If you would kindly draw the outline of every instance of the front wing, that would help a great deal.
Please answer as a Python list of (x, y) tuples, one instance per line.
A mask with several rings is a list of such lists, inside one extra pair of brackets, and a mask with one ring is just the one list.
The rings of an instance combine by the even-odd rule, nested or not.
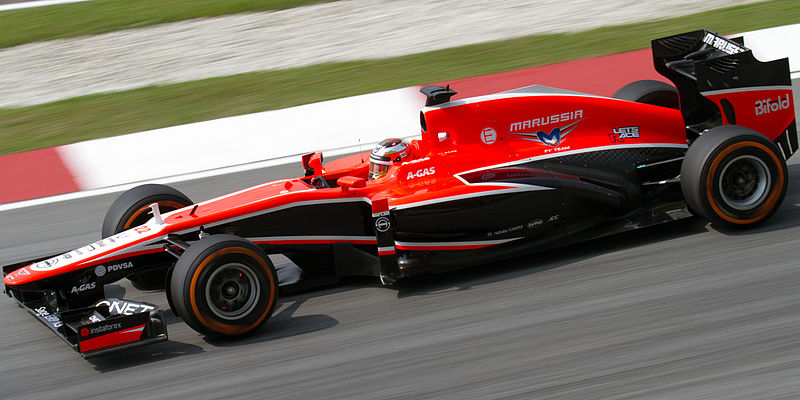
[(9, 295), (36, 318), (60, 337), (86, 358), (124, 349), (168, 340), (164, 313), (155, 305), (118, 299), (103, 299), (88, 307), (69, 310), (61, 310), (56, 305), (54, 297), (46, 293), (10, 291)]

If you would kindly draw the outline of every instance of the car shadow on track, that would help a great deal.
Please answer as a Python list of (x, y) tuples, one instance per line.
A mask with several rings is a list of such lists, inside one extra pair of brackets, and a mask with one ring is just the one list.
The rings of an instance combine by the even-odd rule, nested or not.
[[(338, 320), (326, 315), (310, 315), (294, 316), (295, 312), (309, 299), (329, 293), (350, 290), (353, 286), (341, 284), (298, 292), (281, 299), (275, 311), (266, 324), (251, 335), (240, 338), (230, 339), (214, 339), (204, 338), (208, 344), (218, 347), (226, 347), (242, 345), (300, 335), (326, 329), (338, 325)], [(165, 320), (168, 327), (185, 323), (166, 303), (166, 296), (163, 289), (159, 290), (138, 290), (130, 286), (128, 282), (106, 285), (106, 297), (124, 298), (127, 292), (136, 292), (131, 297), (154, 303), (164, 310)], [(147, 354), (147, 350), (142, 351), (146, 354), (139, 360), (146, 363), (151, 356), (154, 360), (175, 357), (182, 355), (203, 352), (202, 348), (190, 349), (188, 345), (177, 342), (171, 341), (135, 349), (129, 353), (140, 352), (144, 349), (153, 349), (152, 354)], [(106, 355), (93, 360), (101, 360), (105, 364)], [(165, 345), (170, 343), (176, 344), (175, 348)], [(377, 285), (377, 280), (371, 281), (372, 286)], [(113, 366), (114, 357), (108, 357)], [(123, 350), (122, 355), (129, 352)]]
[[(535, 253), (537, 266), (531, 266), (531, 256), (525, 256), (486, 265), (481, 265), (447, 273), (425, 275), (404, 279), (384, 290), (396, 291), (398, 298), (429, 295), (446, 290), (468, 290), (479, 285), (512, 279), (573, 264), (607, 252), (618, 251), (680, 237), (708, 232), (706, 222), (697, 218), (692, 218), (672, 223), (611, 236), (586, 243), (581, 243), (556, 249)], [(284, 299), (278, 310), (264, 326), (249, 337), (234, 339), (206, 339), (206, 342), (215, 347), (237, 347), (320, 331), (338, 325), (338, 320), (326, 315), (309, 315), (297, 316), (293, 315), (307, 300), (322, 296), (366, 288), (382, 287), (377, 279), (367, 278), (349, 278), (336, 286), (293, 294)]]
[(128, 349), (96, 357), (87, 359), (88, 362), (94, 366), (95, 370), (102, 372), (109, 372), (122, 369), (126, 369), (150, 363), (163, 361), (168, 359), (195, 354), (204, 353), (203, 347), (169, 340), (161, 343)]
[(615, 252), (681, 237), (708, 232), (708, 224), (703, 220), (694, 217), (687, 219), (617, 234), (597, 239), (535, 253), (489, 264), (480, 265), (449, 273), (413, 277), (398, 282), (395, 286), (398, 292), (398, 298), (427, 295), (445, 290), (468, 290), (476, 286), (508, 280), (575, 264), (592, 259), (609, 252)]
[[(579, 243), (488, 264), (480, 265), (446, 273), (422, 275), (404, 279), (385, 289), (395, 291), (398, 298), (434, 295), (443, 291), (467, 291), (477, 286), (519, 278), (533, 274), (581, 263), (607, 253), (618, 252), (685, 237), (717, 232), (723, 235), (730, 234), (718, 230), (701, 218), (693, 217), (682, 220), (612, 235), (586, 242)], [(350, 278), (335, 286), (294, 294), (284, 299), (277, 313), (258, 331), (246, 338), (226, 340), (206, 340), (210, 345), (220, 347), (233, 347), (300, 335), (330, 328), (339, 324), (337, 320), (327, 315), (306, 315), (297, 317), (293, 315), (305, 301), (321, 296), (360, 289), (382, 287), (376, 278)], [(796, 207), (788, 200), (776, 216), (759, 228), (733, 232), (729, 235), (746, 235), (798, 226), (800, 222), (800, 212), (795, 213), (791, 208)]]
[(276, 311), (270, 318), (267, 323), (252, 334), (242, 338), (205, 338), (206, 342), (216, 347), (232, 347), (245, 345), (301, 335), (327, 329), (336, 326), (339, 322), (334, 318), (324, 314), (293, 316), (304, 302), (311, 298), (333, 291), (342, 291), (347, 289), (340, 287), (332, 289), (295, 294), (286, 298), (280, 302)]
[[(425, 295), (445, 290), (467, 290), (475, 286), (495, 282), (502, 281), (577, 263), (594, 258), (601, 254), (613, 251), (621, 251), (626, 249), (700, 233), (713, 232), (726, 236), (744, 236), (775, 232), (800, 227), (800, 164), (788, 165), (789, 179), (786, 196), (781, 206), (773, 216), (756, 227), (740, 230), (727, 229), (711, 225), (702, 218), (695, 217), (612, 235), (606, 237), (531, 254), (511, 259), (442, 274), (417, 276), (399, 281), (394, 287), (398, 290), (398, 298)], [(536, 266), (531, 266), (533, 256), (536, 260)]]

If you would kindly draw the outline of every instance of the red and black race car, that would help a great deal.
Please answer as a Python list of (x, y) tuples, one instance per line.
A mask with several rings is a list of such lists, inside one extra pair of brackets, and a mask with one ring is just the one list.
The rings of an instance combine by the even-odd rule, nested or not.
[[(698, 214), (718, 226), (733, 228), (753, 226), (767, 219), (780, 206), (787, 187), (787, 160), (798, 148), (788, 59), (760, 63), (742, 43), (703, 29), (652, 41), (655, 68), (676, 85), (643, 80), (626, 85), (611, 98), (537, 86), (455, 101), (450, 87), (429, 86), (422, 89), (428, 100), (420, 113), (421, 137), (414, 140), (388, 139), (369, 154), (358, 154), (324, 164), (320, 152), (302, 157), (304, 176), (271, 182), (196, 204), (174, 188), (146, 184), (123, 193), (111, 206), (102, 225), (103, 239), (67, 253), (3, 267), (5, 292), (85, 356), (168, 339), (162, 311), (155, 305), (104, 297), (104, 285), (127, 277), (139, 288), (165, 287), (171, 309), (195, 330), (209, 336), (238, 336), (252, 332), (269, 318), (281, 293), (346, 276), (376, 276), (386, 285), (409, 275), (454, 270)], [(275, 271), (269, 254), (284, 254), (300, 268)]]

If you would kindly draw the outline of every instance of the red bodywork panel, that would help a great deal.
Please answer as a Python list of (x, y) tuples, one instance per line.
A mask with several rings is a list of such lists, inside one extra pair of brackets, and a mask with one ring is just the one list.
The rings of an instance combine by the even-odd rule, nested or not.
[[(420, 139), (413, 141), (413, 160), (392, 166), (386, 176), (368, 182), (362, 187), (316, 189), (300, 178), (270, 182), (165, 214), (162, 226), (152, 220), (146, 224), (60, 256), (28, 266), (5, 277), (5, 284), (17, 286), (65, 273), (138, 255), (163, 252), (162, 246), (151, 244), (171, 234), (187, 233), (199, 227), (304, 204), (314, 204), (351, 199), (369, 202), (376, 196), (386, 199), (390, 209), (407, 207), (490, 192), (502, 193), (520, 190), (516, 185), (501, 183), (468, 183), (463, 176), (473, 170), (591, 151), (630, 147), (687, 147), (682, 117), (678, 110), (571, 92), (538, 92), (535, 86), (530, 92), (511, 92), (448, 103), (423, 109), (425, 128)], [(367, 178), (367, 156), (358, 154), (325, 165), (322, 176), (330, 180), (342, 177)], [(362, 238), (348, 241), (372, 244), (374, 240)], [(470, 244), (463, 248), (482, 247), (486, 244)], [(400, 249), (414, 247), (398, 243)], [(304, 241), (287, 239), (290, 244)]]
[[(84, 352), (89, 352), (95, 350), (138, 341), (140, 339), (145, 328), (144, 324), (127, 329), (110, 333), (94, 338), (81, 341), (79, 351)], [(84, 328), (84, 332), (79, 332), (80, 335), (88, 335), (88, 329)]]
[[(735, 124), (753, 129), (763, 134), (768, 138), (773, 141), (786, 130), (790, 123), (795, 120), (792, 87), (772, 86), (766, 87), (755, 87), (748, 90), (737, 89), (703, 92), (703, 96), (713, 101), (722, 111), (723, 124)], [(728, 113), (724, 112), (725, 108), (723, 103), (728, 101), (736, 112), (731, 115), (735, 120), (731, 120)]]

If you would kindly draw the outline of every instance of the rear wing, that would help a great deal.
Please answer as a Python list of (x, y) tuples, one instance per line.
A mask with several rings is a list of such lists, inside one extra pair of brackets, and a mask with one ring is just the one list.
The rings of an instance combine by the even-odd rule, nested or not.
[[(788, 58), (764, 62), (756, 59), (741, 37), (730, 39), (705, 29), (652, 40), (652, 50), (655, 69), (662, 75), (671, 80), (678, 89), (681, 111), (687, 126), (689, 136), (701, 134), (705, 129), (725, 124), (743, 125), (760, 132), (776, 142), (783, 141), (787, 158), (798, 148)], [(775, 113), (759, 113), (759, 104), (762, 108), (772, 106)], [(752, 95), (741, 96), (745, 91)], [(776, 111), (774, 103), (778, 103)]]

